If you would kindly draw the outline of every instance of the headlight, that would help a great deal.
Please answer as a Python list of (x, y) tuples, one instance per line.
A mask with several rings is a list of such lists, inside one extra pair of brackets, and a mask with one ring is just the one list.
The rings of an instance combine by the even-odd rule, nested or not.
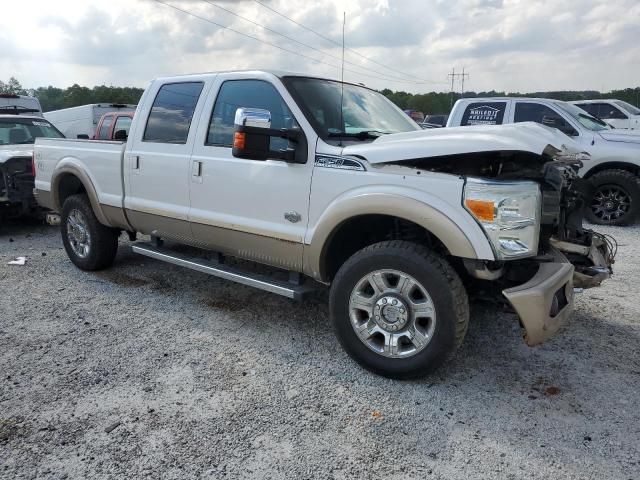
[(483, 228), (493, 246), (498, 260), (507, 260), (536, 255), (537, 254), (540, 225), (540, 192), (538, 184), (534, 182), (499, 182), (468, 178), (465, 185), (463, 202), (465, 207), (477, 220)]

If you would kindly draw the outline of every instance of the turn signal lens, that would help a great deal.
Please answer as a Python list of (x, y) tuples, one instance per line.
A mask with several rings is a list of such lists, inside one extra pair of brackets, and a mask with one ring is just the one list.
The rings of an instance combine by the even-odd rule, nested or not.
[(466, 199), (465, 204), (468, 209), (478, 220), (488, 222), (493, 222), (495, 219), (495, 206), (494, 202), (482, 200)]
[(245, 149), (245, 144), (246, 136), (244, 132), (234, 132), (234, 135), (233, 148), (242, 149), (240, 150)]

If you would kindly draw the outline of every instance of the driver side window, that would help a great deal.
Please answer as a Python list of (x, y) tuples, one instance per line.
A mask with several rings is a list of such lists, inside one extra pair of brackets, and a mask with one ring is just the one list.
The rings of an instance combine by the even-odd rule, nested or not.
[[(232, 148), (233, 140), (235, 113), (238, 108), (254, 108), (268, 110), (271, 114), (271, 129), (288, 129), (298, 127), (298, 125), (289, 109), (275, 87), (266, 81), (258, 80), (228, 80), (221, 85), (214, 106), (210, 122), (206, 141), (206, 145), (220, 146)], [(288, 140), (272, 136), (270, 150), (281, 150), (288, 148)]]
[(536, 103), (517, 102), (515, 110), (514, 123), (531, 121), (551, 127), (557, 128), (567, 135), (573, 136), (577, 136), (578, 132), (561, 117), (560, 115), (550, 108), (544, 105)]

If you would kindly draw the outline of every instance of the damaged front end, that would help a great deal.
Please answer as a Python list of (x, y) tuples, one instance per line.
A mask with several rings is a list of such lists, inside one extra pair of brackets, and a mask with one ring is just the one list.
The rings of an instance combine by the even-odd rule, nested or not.
[(34, 210), (37, 206), (33, 193), (34, 185), (34, 175), (32, 169), (32, 159), (29, 157), (12, 157), (0, 164), (0, 218), (7, 218), (19, 216)]
[[(588, 154), (571, 154), (549, 146), (541, 156), (526, 152), (484, 152), (430, 160), (428, 170), (452, 173), (466, 176), (470, 191), (481, 178), (498, 185), (502, 182), (510, 183), (524, 200), (526, 190), (535, 192), (539, 213), (525, 216), (527, 221), (519, 221), (517, 209), (514, 214), (515, 220), (508, 225), (495, 226), (484, 224), (484, 229), (496, 252), (497, 261), (464, 260), (464, 267), (471, 277), (480, 280), (480, 290), (484, 291), (498, 288), (519, 316), (526, 333), (525, 340), (528, 345), (537, 345), (553, 335), (572, 312), (574, 290), (598, 286), (611, 275), (616, 251), (616, 244), (613, 238), (583, 227), (583, 214), (586, 199), (591, 197), (591, 183), (579, 177), (577, 173), (583, 161), (589, 158)], [(519, 258), (505, 256), (505, 250), (499, 251), (502, 241), (507, 247), (511, 232), (520, 232), (513, 235), (515, 247), (531, 247)], [(536, 232), (526, 236), (521, 233), (527, 228)], [(473, 214), (480, 223), (482, 210)], [(476, 198), (491, 200), (490, 192), (485, 195)], [(481, 205), (485, 203), (499, 205), (495, 203), (474, 200)], [(493, 212), (489, 208), (486, 213), (490, 218)]]
[(508, 286), (502, 292), (519, 316), (526, 331), (525, 340), (528, 345), (535, 345), (544, 341), (556, 332), (573, 311), (573, 290), (598, 286), (611, 275), (617, 247), (614, 238), (583, 227), (583, 215), (586, 199), (590, 198), (592, 186), (589, 181), (578, 177), (577, 173), (587, 155), (559, 155), (557, 151), (555, 156), (544, 164), (537, 179), (541, 190), (540, 236), (537, 256), (506, 264), (502, 282)]

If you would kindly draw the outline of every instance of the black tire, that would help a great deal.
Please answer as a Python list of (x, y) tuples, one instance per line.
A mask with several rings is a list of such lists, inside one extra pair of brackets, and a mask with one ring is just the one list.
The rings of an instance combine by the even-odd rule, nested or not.
[[(94, 271), (104, 269), (110, 266), (113, 262), (117, 252), (119, 231), (101, 224), (97, 219), (87, 196), (83, 194), (68, 196), (63, 205), (60, 224), (63, 243), (68, 256), (73, 263), (79, 268), (86, 271)], [(81, 218), (87, 235), (84, 239), (88, 239), (88, 247), (84, 257), (76, 251), (81, 247), (77, 247), (76, 234), (70, 226), (73, 222), (69, 221), (70, 215), (75, 222), (77, 218)]]
[[(406, 241), (395, 240), (380, 242), (360, 250), (345, 262), (336, 274), (330, 290), (330, 312), (337, 337), (347, 353), (363, 367), (373, 372), (390, 378), (403, 379), (423, 376), (435, 370), (454, 353), (461, 344), (467, 331), (469, 316), (469, 309), (467, 293), (457, 273), (443, 258), (422, 245)], [(372, 272), (387, 269), (397, 270), (414, 278), (428, 294), (435, 310), (435, 325), (429, 341), (423, 349), (406, 358), (393, 358), (374, 351), (361, 340), (356, 333), (350, 315), (350, 300), (352, 292), (365, 276)]]
[[(590, 179), (594, 187), (594, 195), (586, 205), (586, 216), (589, 222), (600, 225), (610, 225), (619, 226), (632, 224), (636, 221), (640, 212), (640, 182), (637, 176), (625, 170), (611, 169), (596, 173)], [(618, 207), (625, 209), (623, 214), (618, 213)], [(626, 200), (617, 202), (616, 199), (622, 199)], [(620, 192), (615, 196), (615, 192)]]

